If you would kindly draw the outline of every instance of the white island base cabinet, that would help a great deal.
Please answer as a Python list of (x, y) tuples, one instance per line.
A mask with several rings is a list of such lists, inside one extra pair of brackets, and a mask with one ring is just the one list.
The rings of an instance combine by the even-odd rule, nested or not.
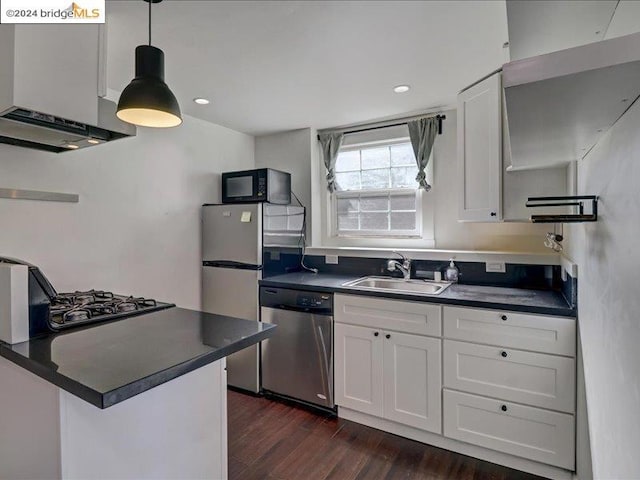
[(192, 478), (227, 479), (226, 379), (225, 358), (214, 362), (103, 410), (65, 391), (0, 357), (0, 407), (3, 413), (0, 419), (0, 478), (16, 480), (23, 479), (185, 479)]

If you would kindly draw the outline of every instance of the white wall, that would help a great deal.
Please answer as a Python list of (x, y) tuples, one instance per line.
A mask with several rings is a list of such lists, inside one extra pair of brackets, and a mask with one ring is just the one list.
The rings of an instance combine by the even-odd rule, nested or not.
[(578, 265), (578, 310), (584, 366), (585, 383), (594, 478), (636, 479), (640, 473), (640, 346), (640, 297), (638, 293), (638, 277), (640, 270), (640, 252), (637, 246), (640, 233), (640, 189), (638, 183), (640, 175), (640, 102), (636, 102), (578, 166), (578, 193), (600, 195), (598, 222), (573, 225), (570, 231), (568, 247), (571, 255)]
[(308, 207), (310, 203), (310, 171), (311, 149), (311, 129), (305, 128), (255, 138), (255, 160), (256, 168), (273, 168), (291, 173), (292, 181), (292, 189), (300, 199), (302, 203)]
[[(312, 139), (312, 129), (306, 128), (264, 136), (256, 137), (255, 142), (255, 160), (256, 168), (263, 168), (267, 167), (289, 172), (292, 180), (292, 189), (306, 208), (309, 215), (311, 203), (311, 147), (315, 142), (315, 138)], [(296, 200), (292, 198), (292, 204), (296, 204)]]
[(94, 288), (112, 290), (119, 293), (149, 296), (190, 308), (200, 307), (200, 207), (203, 202), (220, 202), (220, 171), (254, 168), (254, 137), (186, 116), (183, 125), (174, 129), (138, 129), (138, 136), (87, 149), (59, 155), (0, 145), (0, 187), (78, 193), (81, 201), (77, 204), (0, 199), (0, 256), (13, 256), (39, 265), (59, 291)]

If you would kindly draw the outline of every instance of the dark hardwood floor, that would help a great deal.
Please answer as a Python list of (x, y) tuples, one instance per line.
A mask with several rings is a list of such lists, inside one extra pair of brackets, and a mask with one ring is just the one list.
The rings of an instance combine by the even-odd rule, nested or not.
[(538, 477), (413, 441), (348, 421), (324, 416), (285, 403), (228, 391), (229, 441), (229, 480), (267, 479), (272, 480), (360, 480), (395, 479), (416, 480), (420, 479), (503, 480), (542, 480)]

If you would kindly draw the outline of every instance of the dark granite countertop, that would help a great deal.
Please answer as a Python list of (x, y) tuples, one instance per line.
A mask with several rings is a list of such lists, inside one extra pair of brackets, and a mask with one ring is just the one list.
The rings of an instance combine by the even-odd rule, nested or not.
[(360, 278), (360, 276), (327, 274), (306, 272), (304, 273), (293, 273), (269, 277), (261, 281), (259, 285), (266, 286), (307, 290), (343, 293), (400, 299), (433, 303), (496, 309), (500, 310), (575, 317), (577, 312), (569, 304), (560, 292), (545, 290), (537, 290), (458, 284), (453, 284), (438, 296), (428, 296), (391, 292), (376, 292), (341, 286), (343, 283)]
[(0, 342), (0, 355), (67, 391), (101, 408), (106, 408), (261, 341), (273, 334), (274, 326), (257, 322), (173, 307), (167, 309), (39, 338), (13, 345)]

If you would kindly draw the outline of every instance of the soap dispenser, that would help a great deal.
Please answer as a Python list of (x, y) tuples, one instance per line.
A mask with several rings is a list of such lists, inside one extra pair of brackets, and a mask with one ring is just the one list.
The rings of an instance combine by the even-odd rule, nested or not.
[(448, 267), (445, 272), (445, 279), (450, 282), (457, 282), (458, 280), (459, 274), (459, 270), (454, 263), (454, 258), (450, 258), (450, 263)]

